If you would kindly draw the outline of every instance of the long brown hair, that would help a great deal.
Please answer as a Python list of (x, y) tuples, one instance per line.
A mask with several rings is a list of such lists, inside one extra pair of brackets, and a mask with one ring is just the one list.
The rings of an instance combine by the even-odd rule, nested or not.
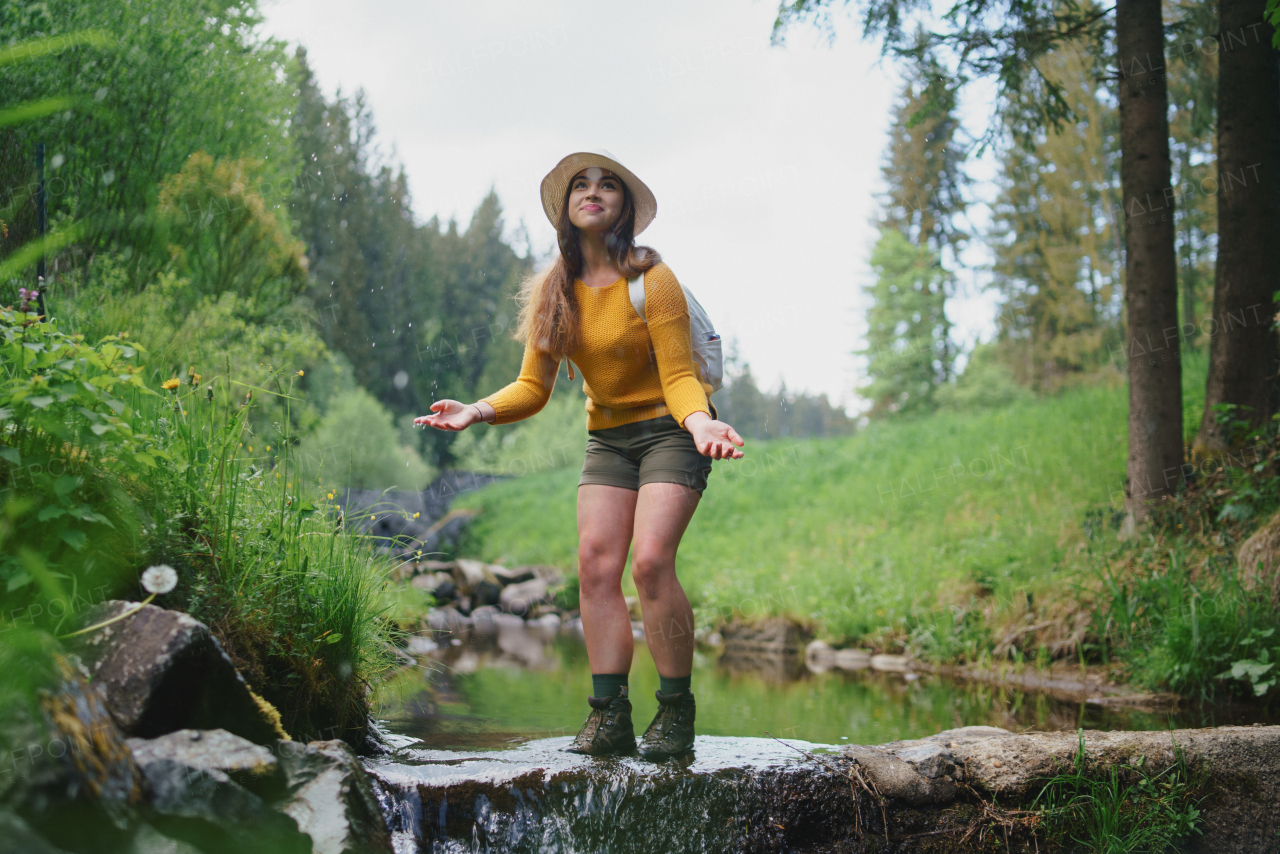
[[(519, 312), (514, 337), (527, 345), (559, 358), (573, 351), (580, 343), (580, 325), (579, 310), (573, 284), (582, 271), (579, 231), (570, 221), (568, 198), (574, 184), (571, 180), (562, 204), (557, 229), (560, 254), (547, 268), (524, 279), (517, 297)], [(617, 222), (605, 236), (607, 250), (614, 265), (624, 277), (631, 278), (649, 270), (661, 260), (656, 250), (646, 246), (637, 246), (634, 241), (635, 211), (630, 189), (619, 178), (624, 190), (623, 208)]]

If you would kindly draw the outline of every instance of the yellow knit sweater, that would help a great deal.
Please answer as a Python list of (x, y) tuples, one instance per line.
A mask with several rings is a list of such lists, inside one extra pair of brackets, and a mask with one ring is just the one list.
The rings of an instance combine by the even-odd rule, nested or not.
[[(598, 430), (671, 414), (682, 426), (686, 417), (696, 411), (710, 412), (708, 398), (711, 389), (700, 381), (694, 366), (688, 309), (683, 291), (671, 269), (660, 262), (645, 275), (645, 306), (648, 323), (639, 317), (630, 301), (625, 277), (603, 287), (591, 288), (576, 279), (574, 284), (580, 315), (581, 344), (567, 356), (583, 375), (588, 430)], [(526, 345), (519, 379), (484, 400), (495, 409), (497, 425), (525, 419), (540, 411), (549, 399), (559, 368), (559, 360)]]

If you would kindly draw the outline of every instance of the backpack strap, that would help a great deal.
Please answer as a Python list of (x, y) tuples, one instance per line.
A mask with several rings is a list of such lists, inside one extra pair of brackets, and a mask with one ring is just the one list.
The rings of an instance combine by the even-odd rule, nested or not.
[(645, 298), (644, 275), (642, 272), (640, 275), (628, 280), (628, 289), (630, 300), (636, 312), (642, 321), (647, 324), (647, 320), (645, 310)]

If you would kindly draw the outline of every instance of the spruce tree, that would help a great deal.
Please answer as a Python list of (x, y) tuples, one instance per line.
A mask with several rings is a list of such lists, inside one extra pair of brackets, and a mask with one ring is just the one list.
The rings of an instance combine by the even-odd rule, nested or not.
[(902, 232), (892, 228), (885, 228), (870, 259), (876, 281), (864, 289), (872, 302), (867, 314), (867, 348), (856, 352), (867, 360), (866, 371), (869, 381), (860, 393), (872, 402), (871, 415), (894, 413), (918, 413), (932, 409), (935, 389), (947, 380), (951, 370), (949, 340), (950, 324), (945, 315), (946, 287), (950, 277), (930, 247), (912, 244)]
[(870, 261), (878, 279), (864, 291), (869, 298), (867, 348), (856, 353), (866, 358), (869, 383), (861, 392), (872, 401), (872, 414), (921, 411), (931, 406), (934, 387), (949, 380), (955, 355), (944, 307), (953, 279), (943, 266), (943, 257), (953, 260), (968, 236), (957, 222), (964, 211), (964, 152), (956, 138), (959, 125), (951, 100), (932, 91), (938, 78), (922, 71), (907, 79), (897, 101), (882, 173), (884, 184), (881, 236)]
[(991, 286), (1000, 294), (999, 341), (1002, 358), (1022, 384), (1046, 392), (1089, 377), (1106, 366), (1112, 353), (1120, 351), (1121, 254), (1117, 212), (1119, 201), (1115, 139), (1118, 115), (1097, 87), (1097, 70), (1090, 56), (1066, 47), (1041, 60), (1046, 75), (1060, 85), (1073, 110), (1074, 120), (1057, 130), (1051, 127), (1022, 144), (1009, 145), (1001, 157), (1000, 193), (993, 209), (992, 226), (987, 236), (995, 256)]

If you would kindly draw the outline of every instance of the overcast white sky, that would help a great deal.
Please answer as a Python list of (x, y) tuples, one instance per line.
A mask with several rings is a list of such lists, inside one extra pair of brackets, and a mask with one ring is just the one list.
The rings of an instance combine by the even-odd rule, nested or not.
[[(542, 177), (565, 153), (606, 148), (646, 182), (658, 198), (658, 217), (641, 238), (660, 252), (751, 366), (761, 385), (823, 392), (855, 409), (856, 363), (850, 352), (861, 345), (863, 300), (883, 150), (897, 75), (850, 22), (830, 47), (810, 29), (795, 28), (784, 48), (769, 47), (776, 0), (649, 0), (639, 3), (570, 0), (441, 2), (434, 0), (274, 0), (266, 5), (266, 33), (304, 45), (324, 90), (367, 93), (384, 151), (406, 166), (417, 215), (466, 222), (489, 187), (497, 187), (510, 234), (524, 221), (533, 250), (545, 255), (554, 244), (554, 232), (541, 209), (538, 188)], [(955, 300), (948, 311), (967, 336), (989, 328), (990, 299)]]

